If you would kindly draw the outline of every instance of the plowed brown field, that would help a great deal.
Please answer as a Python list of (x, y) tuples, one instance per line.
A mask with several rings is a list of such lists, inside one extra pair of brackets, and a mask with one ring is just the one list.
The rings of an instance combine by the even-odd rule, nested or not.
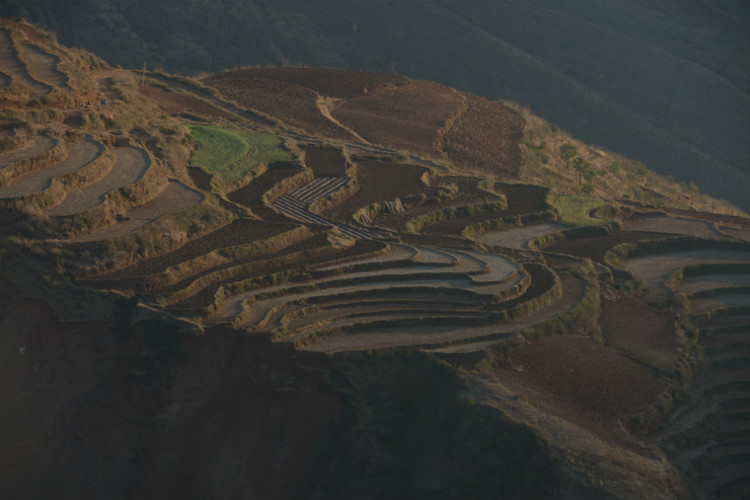
[(157, 87), (147, 85), (141, 88), (142, 93), (155, 101), (168, 113), (174, 115), (181, 115), (187, 113), (209, 118), (214, 118), (231, 119), (233, 115), (195, 96), (173, 92), (169, 92)]
[(424, 192), (430, 192), (429, 188), (422, 183), (420, 179), (426, 169), (412, 166), (371, 159), (358, 160), (360, 190), (348, 200), (337, 206), (324, 211), (322, 216), (338, 222), (349, 222), (352, 215), (356, 210), (374, 203)]
[(242, 107), (263, 112), (279, 119), (288, 125), (299, 128), (309, 133), (329, 138), (344, 139), (353, 139), (350, 134), (323, 116), (317, 106), (318, 94), (311, 89), (294, 84), (281, 81), (262, 78), (221, 74), (204, 79), (204, 83), (216, 87), (224, 98), (235, 102)]
[(361, 136), (371, 142), (397, 149), (402, 149), (430, 156), (442, 156), (438, 140), (440, 131), (454, 114), (458, 112), (464, 100), (459, 94), (447, 87), (434, 83), (422, 81), (410, 81), (409, 85), (384, 89), (377, 92), (349, 99), (334, 109), (332, 114), (338, 121), (354, 130)]
[(358, 71), (347, 72), (344, 79), (340, 70), (317, 68), (287, 68), (252, 68), (229, 71), (221, 75), (233, 78), (261, 78), (294, 84), (309, 88), (325, 96), (337, 98), (351, 97), (368, 93), (385, 86), (404, 85), (410, 80), (402, 76)]
[(346, 175), (346, 162), (340, 149), (329, 147), (301, 147), (305, 153), (305, 163), (308, 168), (312, 169), (316, 177), (336, 176), (340, 177)]
[(453, 127), (446, 132), (444, 150), (448, 156), (456, 165), (483, 172), (505, 179), (514, 179), (519, 177), (522, 163), (522, 157), (519, 144), (523, 136), (524, 120), (519, 114), (504, 105), (479, 97), (466, 94), (468, 101), (468, 109), (456, 121)]

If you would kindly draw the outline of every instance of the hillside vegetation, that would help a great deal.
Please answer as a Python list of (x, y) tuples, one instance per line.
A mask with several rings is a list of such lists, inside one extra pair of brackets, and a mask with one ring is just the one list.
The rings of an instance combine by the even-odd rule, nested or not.
[(198, 79), (159, 72), (117, 69), (83, 51), (66, 49), (47, 33), (27, 24), (1, 20), (4, 87), (0, 93), (0, 379), (0, 491), (22, 498), (97, 496), (111, 498), (178, 497), (342, 498), (641, 498), (738, 497), (748, 479), (740, 422), (748, 411), (747, 362), (750, 219), (737, 207), (702, 194), (693, 186), (652, 172), (640, 162), (589, 145), (511, 102), (493, 101), (442, 85), (389, 74), (301, 68), (242, 68)]
[(444, 0), (412, 1), (390, 3), (281, 0), (269, 5), (256, 2), (212, 1), (162, 2), (152, 5), (115, 0), (92, 2), (75, 7), (45, 0), (9, 0), (0, 4), (0, 16), (23, 16), (55, 31), (66, 44), (88, 48), (112, 63), (131, 68), (158, 67), (190, 74), (219, 71), (240, 65), (309, 66), (398, 73), (438, 82), (492, 99), (509, 99), (521, 103), (585, 141), (639, 160), (663, 175), (671, 175), (683, 182), (693, 181), (703, 190), (749, 210), (750, 121), (750, 64), (747, 55), (749, 18), (747, 6), (740, 1), (694, 0), (593, 2), (589, 0), (467, 1), (457, 3)]

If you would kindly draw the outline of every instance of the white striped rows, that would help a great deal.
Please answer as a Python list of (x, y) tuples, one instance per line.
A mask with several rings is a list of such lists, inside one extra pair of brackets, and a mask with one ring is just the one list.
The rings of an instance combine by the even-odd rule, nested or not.
[(322, 217), (312, 213), (307, 210), (307, 205), (288, 194), (279, 198), (272, 206), (285, 215), (291, 218), (304, 222), (330, 226), (338, 228), (345, 235), (358, 239), (374, 239), (376, 236), (368, 232), (358, 230), (345, 225), (334, 223)]
[(315, 179), (308, 184), (292, 191), (287, 195), (309, 205), (316, 200), (329, 195), (333, 193), (348, 182), (350, 178), (344, 177), (323, 177)]

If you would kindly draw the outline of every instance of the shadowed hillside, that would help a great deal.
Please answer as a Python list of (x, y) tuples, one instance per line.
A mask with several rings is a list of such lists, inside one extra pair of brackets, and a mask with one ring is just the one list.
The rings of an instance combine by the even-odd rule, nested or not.
[(581, 141), (518, 104), (488, 99), (440, 84), (393, 74), (309, 68), (242, 68), (200, 78), (116, 68), (81, 49), (69, 49), (33, 25), (0, 19), (2, 87), (0, 91), (0, 381), (0, 495), (12, 498), (267, 498), (271, 499), (430, 498), (685, 499), (695, 497), (740, 498), (748, 481), (746, 445), (750, 220), (741, 209), (646, 168), (642, 163)]

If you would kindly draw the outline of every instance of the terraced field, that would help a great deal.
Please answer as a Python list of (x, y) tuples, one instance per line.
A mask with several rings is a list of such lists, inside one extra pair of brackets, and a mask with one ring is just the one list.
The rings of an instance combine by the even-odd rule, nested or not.
[[(376, 359), (417, 353), (466, 384), (471, 394), (493, 394), (493, 403), (461, 400), (463, 407), (517, 421), (542, 444), (553, 448), (577, 495), (607, 498), (637, 497), (645, 482), (668, 498), (685, 498), (683, 482), (700, 497), (737, 498), (747, 485), (750, 342), (750, 219), (666, 206), (662, 211), (615, 199), (584, 196), (573, 181), (563, 189), (532, 184), (521, 151), (528, 132), (520, 115), (508, 107), (438, 85), (397, 76), (294, 68), (244, 69), (199, 80), (150, 74), (151, 85), (142, 86), (141, 76), (93, 62), (88, 80), (82, 81), (59, 50), (10, 27), (0, 32), (0, 60), (12, 83), (27, 82), (30, 96), (4, 94), (3, 123), (23, 124), (25, 137), (2, 137), (11, 150), (0, 153), (0, 267), (0, 292), (13, 287), (26, 298), (48, 304), (61, 321), (85, 320), (115, 340), (96, 354), (123, 350), (122, 367), (101, 366), (116, 379), (135, 380), (124, 399), (149, 393), (145, 412), (158, 407), (152, 422), (186, 410), (153, 402), (169, 394), (189, 394), (198, 383), (169, 379), (180, 362), (193, 374), (193, 355), (180, 357), (185, 347), (230, 339), (251, 344), (260, 371), (270, 371), (269, 399), (282, 399), (300, 388), (275, 373), (281, 359), (313, 359), (326, 370), (324, 387), (345, 386), (347, 405), (371, 396), (341, 374), (363, 356), (372, 358), (375, 372), (409, 373), (410, 367)], [(46, 110), (44, 100), (27, 101), (53, 89), (68, 93), (69, 108)], [(246, 364), (227, 366), (211, 357), (200, 373), (245, 372)], [(246, 358), (246, 350), (211, 344), (234, 360)], [(137, 467), (140, 447), (132, 446), (129, 467)], [(676, 195), (660, 201), (692, 196), (675, 183)], [(242, 387), (256, 387), (256, 379), (240, 378)], [(558, 167), (549, 155), (549, 176)], [(623, 174), (620, 183), (641, 182)], [(63, 369), (55, 381), (72, 377)]]
[(59, 56), (53, 55), (34, 45), (29, 43), (24, 43), (22, 46), (24, 57), (28, 62), (31, 73), (38, 76), (41, 81), (50, 83), (58, 89), (65, 91), (69, 91), (68, 78), (66, 74), (60, 71), (57, 67), (61, 60)]
[(18, 198), (43, 191), (50, 186), (54, 178), (71, 173), (83, 168), (91, 163), (103, 153), (104, 145), (92, 140), (80, 140), (80, 141), (64, 144), (68, 154), (64, 160), (48, 167), (32, 171), (13, 180), (9, 185), (0, 188), (0, 198)]
[(133, 184), (140, 180), (147, 172), (151, 164), (151, 160), (147, 152), (139, 148), (133, 147), (114, 148), (114, 164), (106, 175), (99, 180), (80, 189), (68, 193), (63, 202), (46, 212), (47, 214), (60, 216), (76, 214), (95, 207), (103, 203), (105, 195), (121, 187), (125, 187)]
[(11, 83), (18, 83), (26, 86), (31, 96), (36, 97), (47, 95), (51, 92), (52, 87), (38, 80), (31, 76), (25, 64), (19, 59), (18, 50), (9, 31), (4, 28), (0, 28), (0, 66), (11, 79)]
[(41, 155), (51, 150), (57, 145), (58, 141), (50, 136), (44, 135), (38, 135), (30, 139), (21, 149), (8, 151), (0, 154), (0, 169), (4, 169), (14, 163), (19, 161), (28, 160)]

